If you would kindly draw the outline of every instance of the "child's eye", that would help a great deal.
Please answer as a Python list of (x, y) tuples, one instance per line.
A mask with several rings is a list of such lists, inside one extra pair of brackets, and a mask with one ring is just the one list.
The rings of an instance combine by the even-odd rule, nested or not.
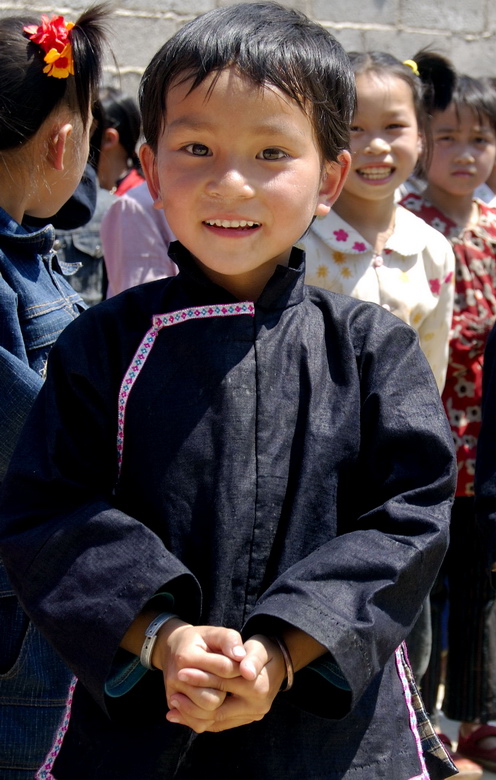
[(359, 132), (363, 129), (357, 125), (352, 125), (350, 128), (350, 132), (355, 133)]
[(386, 129), (391, 130), (393, 130), (404, 129), (405, 125), (400, 123), (390, 123), (387, 127)]
[(261, 151), (257, 157), (264, 160), (277, 160), (282, 159), (288, 156), (285, 152), (278, 148), (273, 147), (269, 147)]
[(202, 144), (196, 143), (191, 143), (182, 148), (189, 153), (195, 156), (206, 156), (210, 155), (210, 151), (208, 147)]
[(490, 142), (488, 140), (486, 137), (476, 137), (474, 140), (477, 145), (484, 145)]

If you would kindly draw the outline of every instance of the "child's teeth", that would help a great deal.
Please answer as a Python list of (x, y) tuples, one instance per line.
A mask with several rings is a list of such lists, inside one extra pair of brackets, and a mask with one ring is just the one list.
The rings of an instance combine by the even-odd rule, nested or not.
[(252, 227), (259, 224), (251, 221), (241, 220), (207, 220), (206, 222), (208, 225), (226, 228), (237, 228)]

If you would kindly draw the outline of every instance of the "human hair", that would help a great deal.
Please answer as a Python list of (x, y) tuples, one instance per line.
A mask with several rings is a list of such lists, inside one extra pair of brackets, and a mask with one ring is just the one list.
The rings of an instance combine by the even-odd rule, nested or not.
[(494, 89), (491, 85), (489, 79), (475, 78), (464, 74), (460, 74), (457, 79), (455, 87), (452, 94), (450, 103), (454, 106), (457, 117), (462, 108), (468, 108), (478, 120), (480, 124), (483, 124), (484, 120), (488, 120), (494, 132), (496, 132), (496, 94)]
[(294, 100), (308, 115), (313, 126), (317, 143), (325, 160), (336, 161), (340, 152), (349, 147), (349, 126), (355, 103), (355, 86), (347, 55), (331, 34), (301, 13), (272, 2), (261, 2), (236, 5), (210, 11), (188, 23), (161, 47), (143, 74), (139, 93), (144, 135), (152, 150), (156, 151), (160, 133), (166, 120), (166, 104), (168, 89), (191, 79), (191, 92), (211, 74), (218, 74), (226, 68), (235, 67), (238, 73), (258, 87), (273, 86)]
[(0, 19), (0, 70), (2, 77), (0, 92), (0, 151), (6, 151), (21, 146), (32, 138), (55, 108), (64, 103), (79, 115), (84, 125), (89, 121), (91, 104), (96, 97), (100, 78), (103, 50), (106, 41), (105, 22), (110, 12), (107, 5), (96, 5), (86, 11), (78, 18), (70, 32), (74, 65), (74, 75), (69, 75), (65, 78), (55, 78), (43, 72), (45, 65), (43, 48), (29, 38), (22, 28), (31, 25), (40, 25), (40, 19), (35, 17), (13, 16)]
[(114, 128), (119, 132), (119, 142), (126, 152), (128, 159), (131, 163), (130, 167), (139, 168), (140, 164), (136, 149), (141, 132), (141, 120), (139, 108), (136, 100), (115, 87), (108, 86), (100, 90), (99, 97), (102, 113), (103, 129)]
[(392, 55), (381, 51), (356, 52), (352, 51), (348, 54), (355, 77), (364, 74), (371, 73), (379, 75), (385, 74), (394, 76), (405, 82), (410, 89), (418, 126), (421, 133), (425, 134), (427, 130), (427, 120), (424, 109), (423, 96), (423, 84), (410, 66), (404, 64)]

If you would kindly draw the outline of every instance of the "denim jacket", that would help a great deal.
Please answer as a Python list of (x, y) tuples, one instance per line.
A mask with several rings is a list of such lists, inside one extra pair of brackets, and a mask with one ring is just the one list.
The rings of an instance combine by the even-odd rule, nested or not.
[[(3, 478), (23, 424), (42, 383), (49, 351), (60, 333), (84, 308), (83, 302), (61, 274), (72, 269), (61, 267), (53, 250), (54, 231), (51, 225), (32, 232), (20, 225), (0, 207), (0, 483)], [(0, 561), (0, 776), (5, 780), (18, 780), (31, 777), (45, 756), (63, 712), (70, 674), (46, 641), (29, 622), (18, 604), (3, 566)]]
[(0, 481), (2, 480), (26, 415), (41, 386), (49, 351), (60, 333), (85, 307), (81, 299), (61, 274), (73, 271), (67, 264), (61, 267), (53, 250), (54, 232), (50, 225), (30, 233), (0, 208), (0, 431)]

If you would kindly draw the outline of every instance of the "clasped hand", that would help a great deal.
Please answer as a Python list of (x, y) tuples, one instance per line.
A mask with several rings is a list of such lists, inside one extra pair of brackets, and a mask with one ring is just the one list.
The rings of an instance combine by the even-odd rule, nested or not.
[(169, 710), (166, 716), (170, 722), (186, 725), (199, 734), (206, 731), (218, 732), (261, 720), (269, 710), (285, 676), (285, 664), (277, 644), (264, 635), (255, 635), (244, 643), (238, 631), (220, 627), (188, 625), (177, 618), (168, 622), (159, 633), (153, 655), (153, 664), (163, 672), (166, 693)]

